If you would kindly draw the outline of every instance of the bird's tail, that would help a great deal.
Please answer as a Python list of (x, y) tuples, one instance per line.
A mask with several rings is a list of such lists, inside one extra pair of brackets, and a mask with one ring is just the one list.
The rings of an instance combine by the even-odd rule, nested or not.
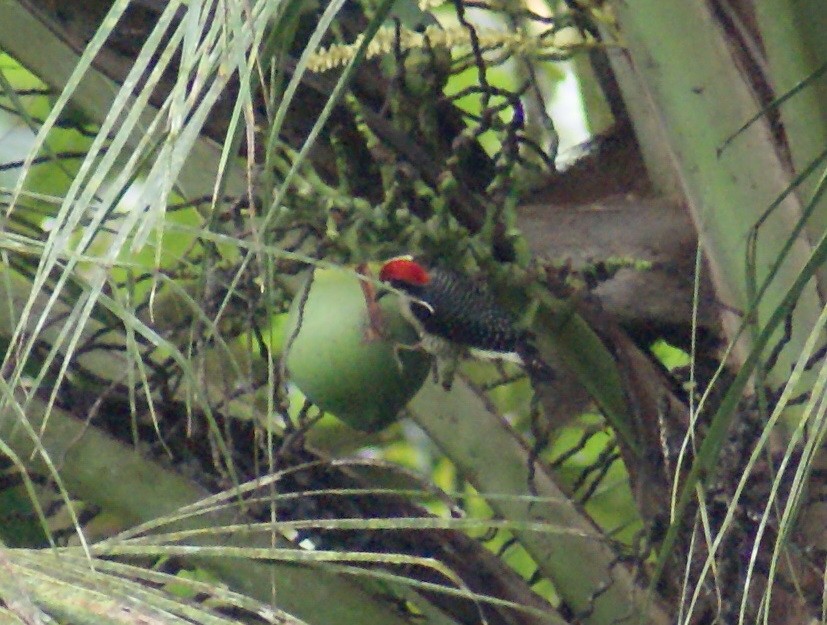
[(554, 371), (542, 357), (536, 347), (526, 340), (522, 340), (517, 346), (516, 352), (522, 360), (524, 369), (532, 381), (547, 383), (552, 381), (555, 377)]

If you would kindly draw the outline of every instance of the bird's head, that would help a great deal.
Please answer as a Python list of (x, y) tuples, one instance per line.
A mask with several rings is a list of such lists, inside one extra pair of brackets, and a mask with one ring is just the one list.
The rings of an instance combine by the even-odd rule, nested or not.
[(386, 261), (380, 270), (379, 275), (380, 281), (387, 283), (396, 288), (407, 292), (415, 291), (429, 283), (431, 278), (427, 270), (410, 256), (400, 256)]

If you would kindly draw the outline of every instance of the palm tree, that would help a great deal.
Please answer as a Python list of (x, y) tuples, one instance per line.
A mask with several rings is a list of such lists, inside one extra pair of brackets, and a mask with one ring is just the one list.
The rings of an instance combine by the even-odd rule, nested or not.
[[(823, 609), (822, 232), (825, 49), (818, 26), (825, 19), (815, 3), (585, 3), (393, 3), (102, 1), (60, 5), (22, 0), (0, 4), (1, 102), (30, 148), (7, 157), (1, 191), (5, 210), (0, 335), (6, 347), (0, 401), (2, 610), (16, 622), (150, 620), (161, 622), (589, 622), (813, 622)], [(428, 374), (429, 360), (398, 396), (385, 393), (409, 359), (381, 330), (392, 314), (381, 303), (375, 329), (361, 317), (376, 295), (375, 262), (403, 251), (475, 275), (529, 332), (556, 378), (532, 383), (511, 367), (464, 361), (448, 390)], [(559, 172), (557, 121), (546, 112), (563, 61), (578, 77), (595, 140), (569, 168)], [(310, 335), (302, 376), (290, 351)], [(322, 274), (347, 287), (321, 296)], [(345, 397), (330, 404), (331, 384)]]

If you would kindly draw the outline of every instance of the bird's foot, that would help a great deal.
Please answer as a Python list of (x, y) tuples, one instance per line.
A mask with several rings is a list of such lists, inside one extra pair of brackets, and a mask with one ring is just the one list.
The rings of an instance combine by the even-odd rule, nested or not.
[(449, 358), (441, 359), (442, 369), (440, 376), (439, 363), (440, 359), (434, 359), (434, 381), (441, 384), (442, 387), (446, 392), (451, 390), (459, 365), (459, 357), (453, 357)]
[(396, 342), (393, 346), (393, 354), (398, 368), (400, 372), (404, 371), (404, 364), (401, 358), (401, 352), (406, 351), (423, 351), (422, 341), (418, 341), (413, 344), (409, 344)]

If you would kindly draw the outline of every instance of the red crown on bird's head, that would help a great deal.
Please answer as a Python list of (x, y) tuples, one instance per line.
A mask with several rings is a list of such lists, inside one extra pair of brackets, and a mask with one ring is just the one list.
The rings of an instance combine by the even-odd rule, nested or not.
[(387, 260), (380, 270), (379, 277), (380, 281), (387, 282), (393, 281), (408, 284), (420, 286), (427, 284), (430, 280), (430, 276), (426, 270), (410, 256), (401, 256)]

